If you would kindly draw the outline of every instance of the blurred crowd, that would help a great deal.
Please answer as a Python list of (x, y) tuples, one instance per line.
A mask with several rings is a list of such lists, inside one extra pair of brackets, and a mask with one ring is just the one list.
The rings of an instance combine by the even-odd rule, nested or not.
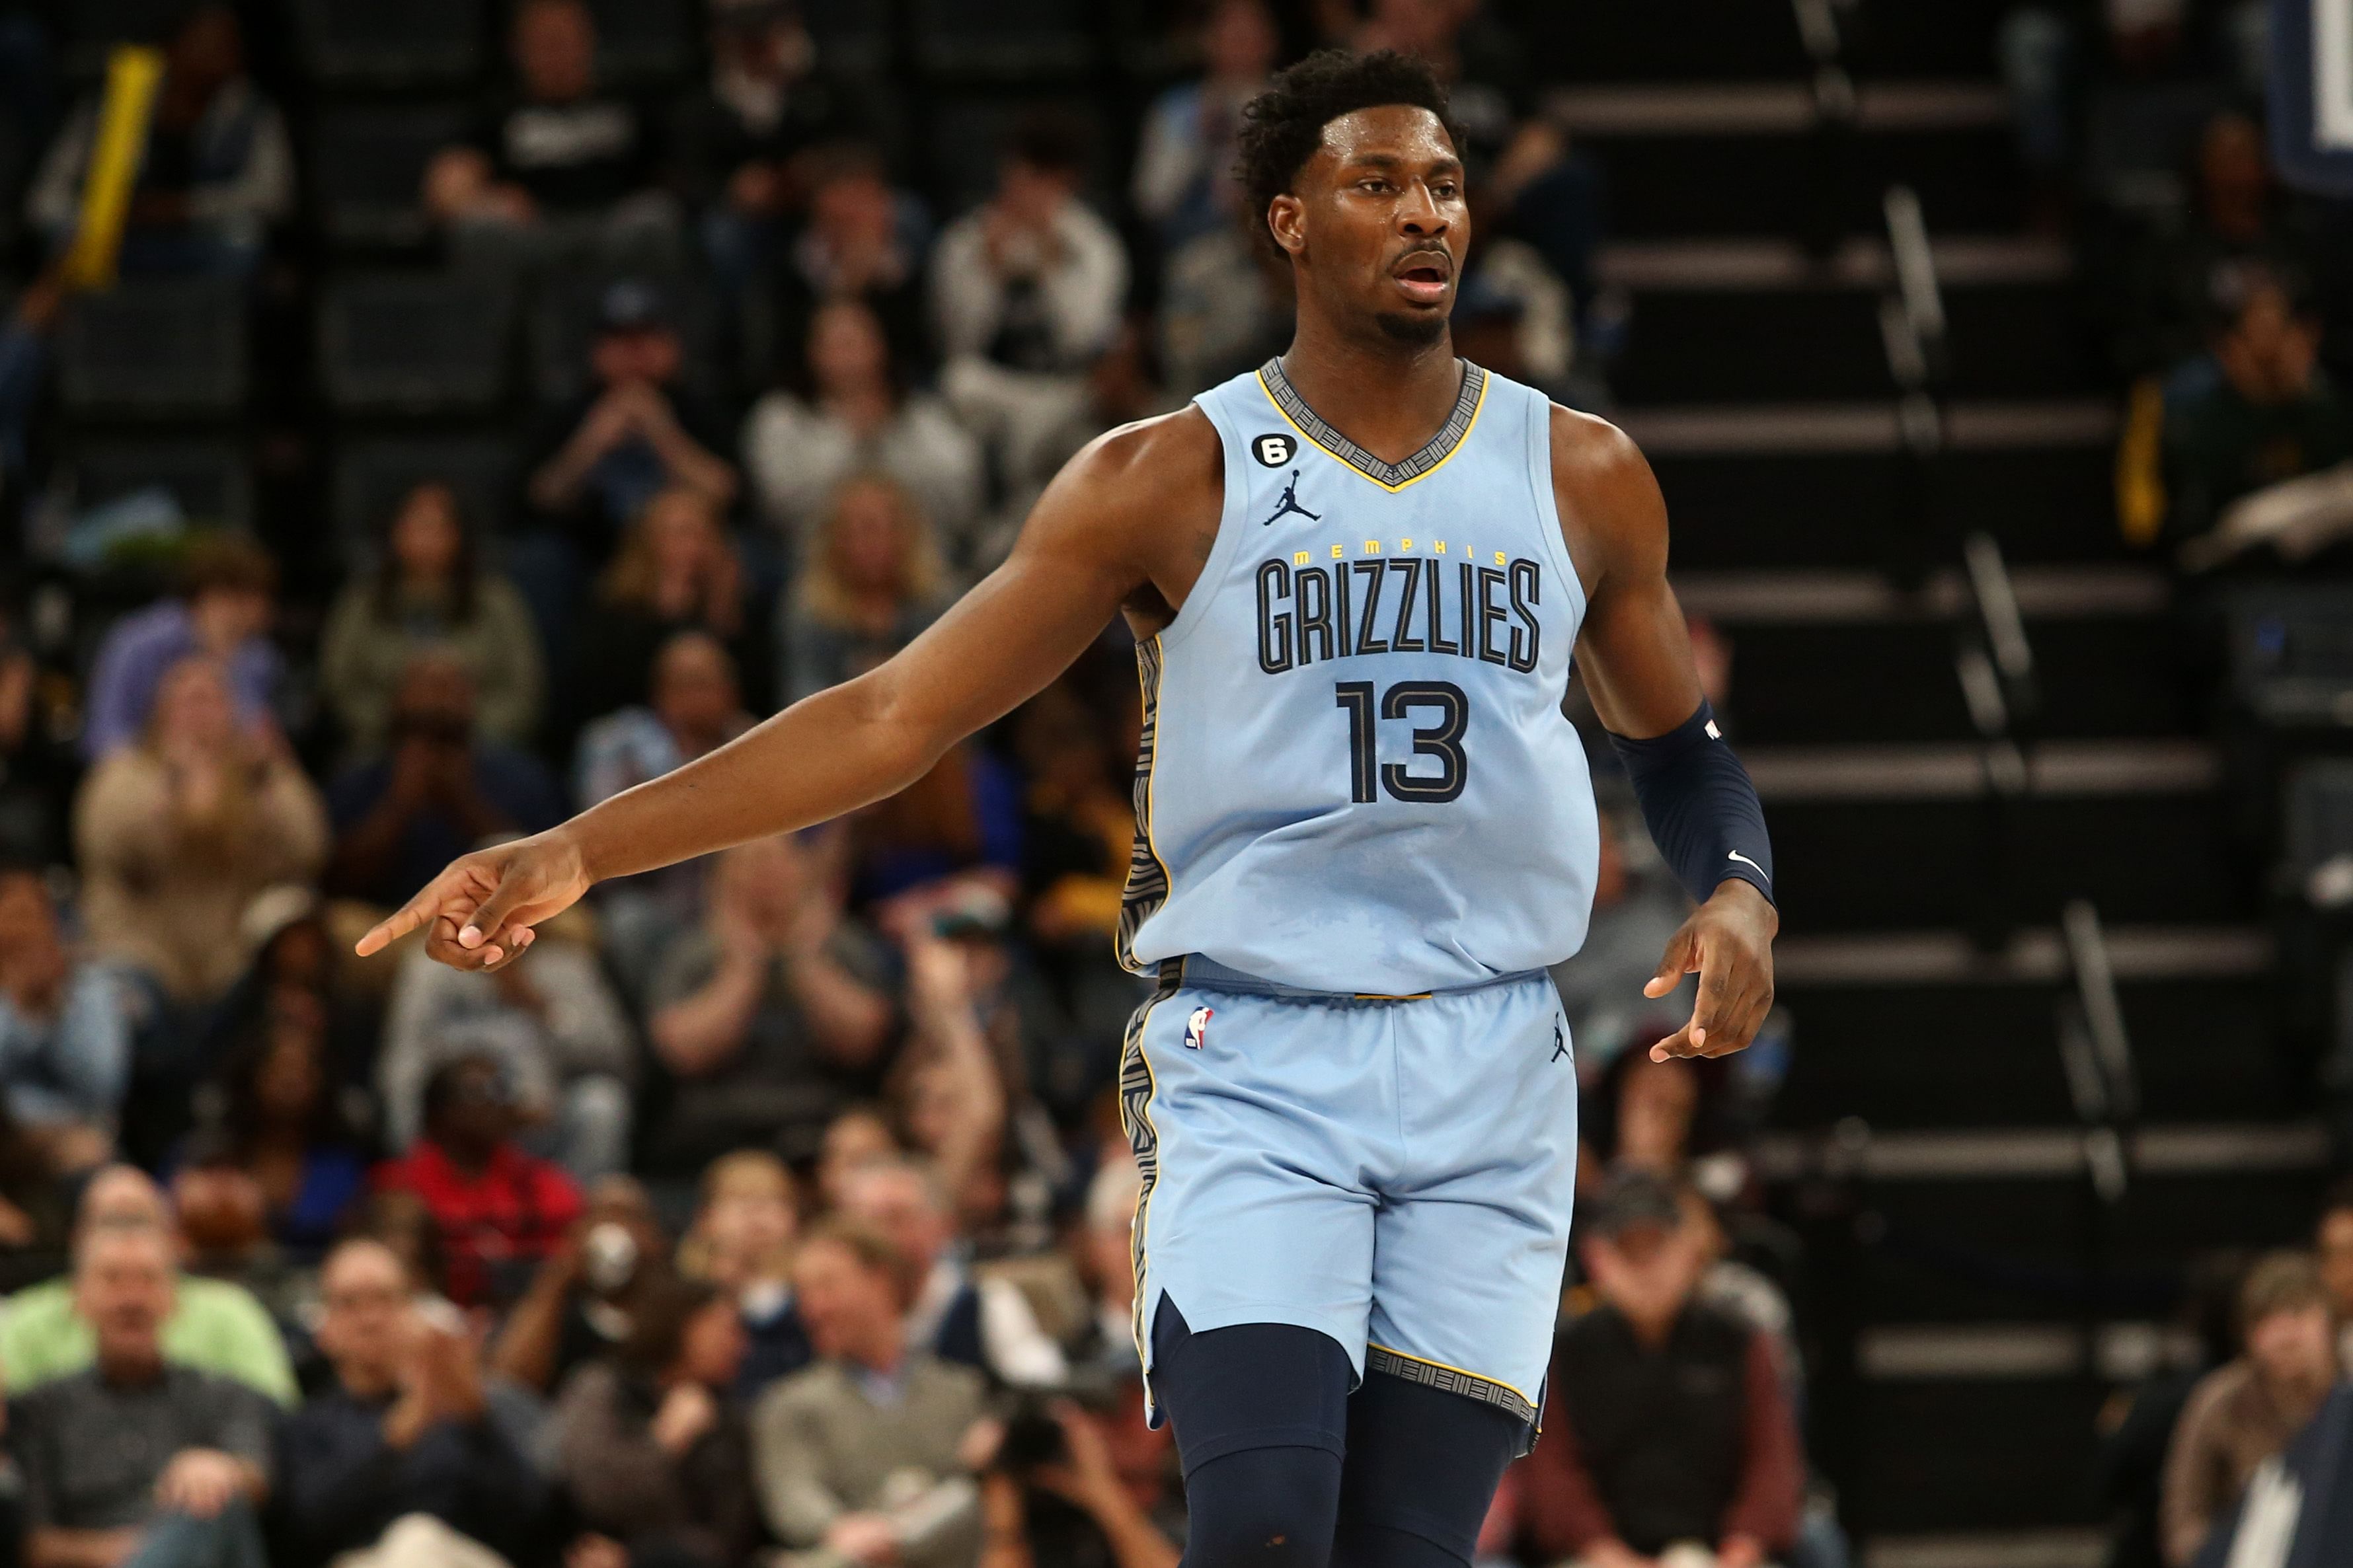
[[(659, 776), (904, 647), (1000, 557), (1041, 486), (1090, 437), (1258, 364), (1288, 342), (1288, 284), (1229, 176), (1239, 110), (1277, 65), (1321, 44), (1423, 55), (1454, 84), (1481, 230), (1454, 321), (1464, 354), (1572, 401), (1602, 396), (1604, 365), (1579, 350), (1601, 220), (1596, 174), (1548, 118), (1508, 6), (1472, 0), (1211, 0), (1164, 8), (1129, 44), (1152, 88), (1111, 115), (1017, 93), (944, 159), (911, 155), (902, 79), (831, 5), (828, 29), (785, 0), (706, 0), (677, 70), (621, 74), (600, 28), (645, 8), (542, 0), (484, 8), (485, 68), (463, 114), (388, 195), (417, 225), (387, 261), (423, 279), (486, 279), (578, 316), (511, 404), (387, 426), (423, 456), (353, 512), (314, 451), (353, 434), (316, 404), (344, 340), (304, 341), (304, 299), (338, 264), (320, 237), (333, 179), (308, 127), (334, 107), (272, 3), (151, 6), (162, 69), (116, 261), (124, 297), (180, 281), (232, 287), (250, 338), (261, 505), (215, 516), (172, 487), (103, 500), (74, 488), (92, 426), (61, 389), (82, 349), (69, 259), (108, 160), (108, 117), (79, 8), (0, 5), (0, 167), (11, 306), (0, 351), (0, 1370), (12, 1471), (0, 1551), (34, 1568), (1172, 1568), (1185, 1531), (1171, 1434), (1145, 1427), (1130, 1323), (1135, 1173), (1114, 1087), (1137, 983), (1110, 959), (1130, 847), (1138, 713), (1125, 631), (903, 794), (843, 821), (604, 887), (495, 975), (453, 973), (408, 947), (364, 963), (352, 941), (454, 857)], [(1844, 1552), (1807, 1471), (1791, 1241), (1762, 1216), (1743, 1152), (1781, 1069), (1783, 1030), (1738, 1063), (1649, 1063), (1691, 998), (1640, 996), (1686, 905), (1622, 805), (1609, 823), (1593, 941), (1560, 978), (1588, 1092), (1587, 1239), (1570, 1268), (1544, 1440), (1500, 1496), (1482, 1552), (1496, 1562), (1840, 1568)], [(432, 456), (503, 440), (507, 479)]]

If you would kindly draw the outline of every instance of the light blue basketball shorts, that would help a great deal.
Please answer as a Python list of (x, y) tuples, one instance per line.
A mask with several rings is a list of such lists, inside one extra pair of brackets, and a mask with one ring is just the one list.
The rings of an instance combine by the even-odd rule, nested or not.
[(1346, 997), (1275, 988), (1192, 957), (1164, 965), (1161, 988), (1129, 1024), (1121, 1080), (1124, 1118), (1144, 1176), (1134, 1230), (1137, 1342), (1150, 1372), (1154, 1313), (1165, 1298), (1195, 1333), (1243, 1323), (1282, 1322), (1324, 1331), (1345, 1347), (1359, 1382), (1368, 1368), (1482, 1399), (1536, 1423), (1558, 1305), (1570, 1226), (1577, 1147), (1577, 1086), (1565, 1019), (1555, 986), (1542, 971), (1469, 990), (1410, 997)]

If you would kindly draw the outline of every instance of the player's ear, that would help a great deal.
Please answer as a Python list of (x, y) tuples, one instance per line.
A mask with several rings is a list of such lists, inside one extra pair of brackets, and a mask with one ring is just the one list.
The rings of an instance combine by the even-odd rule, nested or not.
[(1267, 223), (1276, 245), (1289, 255), (1296, 256), (1303, 250), (1305, 244), (1303, 230), (1304, 204), (1295, 195), (1282, 193), (1271, 200), (1267, 214)]

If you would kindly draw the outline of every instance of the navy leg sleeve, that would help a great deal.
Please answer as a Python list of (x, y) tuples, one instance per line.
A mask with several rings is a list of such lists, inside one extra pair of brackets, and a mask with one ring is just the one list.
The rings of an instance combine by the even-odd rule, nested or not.
[(1463, 1568), (1472, 1561), (1480, 1531), (1502, 1475), (1526, 1436), (1525, 1422), (1500, 1407), (1402, 1378), (1374, 1373), (1352, 1397), (1333, 1568)]
[(1244, 1324), (1193, 1334), (1172, 1302), (1164, 1296), (1155, 1315), (1153, 1385), (1156, 1401), (1169, 1414), (1186, 1479), (1187, 1535), (1181, 1568), (1328, 1568), (1338, 1506), (1353, 1372), (1345, 1349), (1324, 1333), (1288, 1324)]

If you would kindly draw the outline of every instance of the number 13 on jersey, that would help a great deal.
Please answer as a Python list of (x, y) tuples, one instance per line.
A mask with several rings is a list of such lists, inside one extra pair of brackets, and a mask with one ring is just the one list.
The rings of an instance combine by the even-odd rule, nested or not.
[[(1374, 803), (1378, 786), (1401, 802), (1431, 804), (1451, 802), (1461, 795), (1467, 777), (1468, 761), (1462, 744), (1469, 720), (1469, 704), (1463, 690), (1450, 681), (1407, 680), (1394, 683), (1377, 695), (1373, 681), (1335, 682), (1335, 703), (1347, 713), (1352, 803)], [(1379, 763), (1377, 754), (1376, 709), (1382, 719), (1399, 720), (1436, 710), (1437, 723), (1414, 728), (1412, 752), (1416, 757), (1438, 757), (1440, 766), (1436, 773), (1416, 773), (1404, 763)]]

